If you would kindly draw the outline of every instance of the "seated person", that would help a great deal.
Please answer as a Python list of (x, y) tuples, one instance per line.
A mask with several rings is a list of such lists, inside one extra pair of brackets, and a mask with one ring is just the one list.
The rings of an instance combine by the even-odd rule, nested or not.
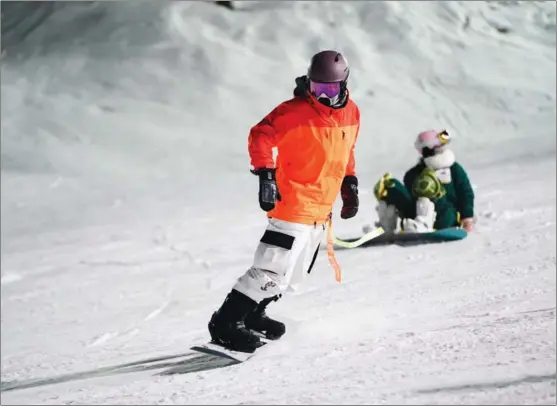
[(454, 227), (461, 227), (468, 231), (472, 231), (473, 227), (474, 207), (474, 193), (467, 174), (463, 167), (456, 161), (453, 151), (448, 148), (450, 137), (447, 131), (428, 130), (420, 133), (417, 138), (415, 146), (421, 156), (418, 163), (407, 171), (402, 183), (387, 173), (378, 181), (374, 188), (374, 193), (378, 203), (377, 209), (379, 220), (376, 225), (383, 227), (386, 232), (397, 230), (400, 217), (400, 227), (406, 232), (425, 232)]

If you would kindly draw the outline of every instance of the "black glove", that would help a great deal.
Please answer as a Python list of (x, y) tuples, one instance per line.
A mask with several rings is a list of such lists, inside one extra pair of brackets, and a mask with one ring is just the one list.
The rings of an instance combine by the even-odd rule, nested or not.
[(308, 88), (308, 79), (306, 75), (298, 77), (295, 80), (296, 86), (292, 94), (296, 97), (306, 97), (306, 91)]
[(341, 187), (341, 197), (343, 201), (343, 206), (341, 210), (341, 219), (348, 219), (353, 217), (357, 214), (359, 206), (358, 189), (358, 181), (356, 177), (352, 175), (344, 177)]
[(251, 172), (259, 177), (259, 202), (261, 209), (267, 212), (275, 208), (275, 200), (282, 200), (276, 184), (275, 173), (276, 169), (262, 168), (258, 168), (260, 169), (251, 170)]

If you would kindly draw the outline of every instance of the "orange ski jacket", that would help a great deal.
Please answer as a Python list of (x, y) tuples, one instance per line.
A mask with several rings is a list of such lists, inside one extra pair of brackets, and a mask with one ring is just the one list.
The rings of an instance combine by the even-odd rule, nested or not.
[[(282, 200), (276, 202), (275, 208), (268, 212), (268, 217), (303, 224), (319, 224), (326, 223), (329, 217), (345, 176), (355, 174), (354, 148), (360, 127), (360, 113), (358, 107), (349, 97), (346, 106), (340, 109), (329, 108), (316, 100), (312, 95), (306, 94), (306, 97), (296, 97), (279, 105), (251, 129), (248, 139), (248, 149), (252, 165), (255, 169), (264, 168), (276, 168), (276, 182)], [(273, 158), (273, 147), (278, 151), (275, 165)]]

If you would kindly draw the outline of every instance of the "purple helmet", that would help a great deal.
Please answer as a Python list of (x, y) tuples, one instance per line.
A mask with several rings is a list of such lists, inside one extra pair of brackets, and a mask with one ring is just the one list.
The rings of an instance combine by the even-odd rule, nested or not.
[(341, 53), (333, 50), (326, 50), (318, 53), (313, 56), (307, 73), (310, 93), (322, 103), (328, 106), (335, 106), (345, 101), (347, 79), (349, 75), (349, 69), (347, 61)]
[(345, 82), (349, 75), (349, 68), (346, 60), (341, 53), (333, 50), (326, 50), (313, 55), (307, 75), (310, 80), (321, 83), (341, 82)]

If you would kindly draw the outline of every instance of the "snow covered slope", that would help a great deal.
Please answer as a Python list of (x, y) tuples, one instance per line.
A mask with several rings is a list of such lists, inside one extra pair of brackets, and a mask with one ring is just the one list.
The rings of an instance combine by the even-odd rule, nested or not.
[[(555, 404), (556, 210), (555, 2), (239, 2), (235, 12), (204, 2), (137, 1), (58, 4), (44, 20), (36, 13), (21, 28), (43, 23), (18, 43), (19, 33), (13, 31), (2, 59), (1, 232), (1, 310), (2, 404), (150, 404), (323, 404), (376, 403), (399, 404)], [(310, 55), (325, 47), (343, 50), (351, 65), (350, 87), (363, 115), (357, 155), (362, 207), (356, 219), (334, 222), (338, 234), (351, 235), (375, 218), (372, 186), (386, 170), (399, 175), (417, 159), (412, 146), (416, 132), (431, 127), (446, 127), (453, 135), (457, 158), (468, 170), (477, 194), (478, 231), (463, 241), (440, 246), (371, 248), (336, 253), (345, 274), (343, 284), (337, 284), (323, 254), (303, 290), (276, 303), (269, 312), (287, 321), (288, 334), (247, 363), (222, 369), (223, 363), (187, 352), (190, 345), (207, 339), (206, 323), (236, 279), (249, 265), (266, 220), (257, 203), (257, 180), (248, 172), (247, 139), (248, 129), (275, 105), (291, 95), (295, 77), (305, 71)]]

